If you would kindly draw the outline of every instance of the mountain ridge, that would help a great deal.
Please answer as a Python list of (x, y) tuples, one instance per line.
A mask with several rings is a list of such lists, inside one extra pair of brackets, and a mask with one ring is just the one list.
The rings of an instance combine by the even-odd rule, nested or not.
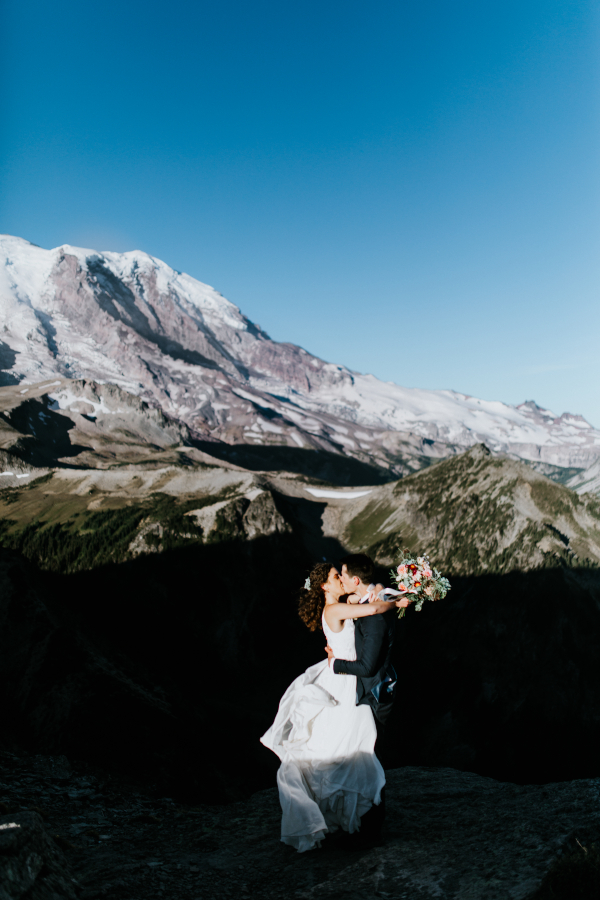
[(428, 551), (435, 566), (452, 575), (502, 573), (560, 566), (571, 568), (597, 568), (600, 563), (600, 504), (597, 497), (590, 494), (582, 496), (534, 471), (521, 461), (493, 455), (485, 445), (477, 445), (464, 453), (450, 458), (395, 482), (372, 488), (367, 495), (336, 509), (330, 508), (323, 519), (325, 535), (338, 535), (341, 542), (353, 552), (368, 552), (380, 565), (391, 565), (397, 562), (399, 552), (406, 547), (415, 553)]
[(30, 384), (54, 377), (110, 382), (157, 405), (204, 438), (232, 444), (296, 446), (324, 450), (381, 466), (397, 476), (421, 468), (428, 459), (446, 457), (483, 441), (492, 449), (542, 464), (586, 468), (600, 456), (600, 433), (579, 416), (564, 412), (560, 417), (529, 400), (517, 407), (447, 390), (433, 391), (401, 387), (320, 359), (291, 343), (277, 343), (214, 289), (142, 252), (105, 253), (64, 245), (51, 251), (38, 248), (21, 238), (2, 236), (0, 240), (0, 377), (5, 385)]

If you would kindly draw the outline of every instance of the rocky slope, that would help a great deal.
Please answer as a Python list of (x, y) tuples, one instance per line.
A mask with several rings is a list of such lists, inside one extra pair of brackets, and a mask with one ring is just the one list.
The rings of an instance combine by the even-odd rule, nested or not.
[(338, 536), (343, 544), (355, 551), (369, 551), (381, 564), (390, 565), (401, 548), (408, 548), (416, 552), (427, 551), (438, 568), (448, 573), (472, 575), (487, 572), (527, 571), (544, 566), (555, 566), (563, 561), (569, 565), (597, 566), (600, 561), (600, 504), (595, 496), (579, 495), (539, 474), (521, 462), (493, 456), (483, 444), (469, 451), (391, 484), (373, 488), (364, 496), (349, 504), (331, 506), (324, 517), (324, 533)]
[(0, 239), (0, 367), (4, 384), (21, 385), (66, 377), (112, 383), (155, 404), (200, 435), (225, 442), (261, 447), (282, 446), (322, 449), (392, 469), (397, 474), (418, 469), (430, 458), (440, 458), (484, 440), (492, 449), (547, 464), (584, 468), (600, 454), (600, 434), (579, 416), (565, 414), (559, 417), (529, 401), (516, 408), (448, 391), (427, 391), (399, 387), (321, 360), (291, 344), (275, 343), (215, 290), (141, 252), (116, 254), (63, 246), (47, 252), (19, 238), (5, 236)]
[(34, 467), (56, 466), (105, 468), (111, 465), (156, 460), (178, 462), (181, 458), (180, 452), (186, 450), (195, 462), (202, 462), (205, 456), (192, 447), (189, 429), (183, 423), (170, 419), (158, 407), (151, 407), (139, 398), (110, 384), (99, 385), (93, 382), (61, 379), (25, 387), (0, 387), (0, 447)]
[[(4, 460), (0, 484), (13, 484), (12, 478), (26, 478), (25, 472), (48, 467), (77, 468), (110, 468), (129, 464), (195, 466), (206, 464), (235, 469), (243, 468), (258, 471), (292, 471), (345, 485), (369, 483), (378, 484), (394, 478), (392, 472), (372, 461), (366, 462), (332, 451), (317, 447), (245, 445), (231, 445), (205, 436), (200, 437), (181, 421), (165, 415), (161, 409), (114, 385), (82, 380), (56, 379), (24, 387), (0, 387), (0, 448), (12, 455)], [(414, 468), (426, 463), (428, 459), (414, 455), (411, 459)]]
[(580, 494), (592, 493), (600, 496), (600, 459), (595, 461), (586, 469), (574, 474), (566, 483), (568, 487)]
[[(536, 472), (522, 462), (494, 456), (483, 444), (390, 484), (344, 490), (298, 474), (250, 471), (221, 461), (183, 443), (186, 437), (178, 426), (156, 420), (165, 418), (158, 409), (145, 410), (138, 399), (139, 409), (117, 411), (88, 423), (88, 414), (73, 413), (74, 422), (55, 412), (55, 418), (74, 424), (78, 468), (36, 468), (4, 450), (0, 478), (8, 490), (0, 491), (0, 538), (6, 546), (26, 552), (42, 564), (63, 572), (66, 552), (72, 555), (71, 569), (119, 561), (170, 546), (238, 539), (244, 540), (297, 530), (306, 552), (318, 557), (343, 549), (369, 552), (380, 565), (392, 565), (400, 549), (429, 553), (436, 566), (452, 576), (525, 571), (551, 566), (596, 567), (600, 562), (600, 503), (594, 495), (580, 495)], [(62, 435), (49, 414), (44, 417), (45, 442), (33, 436), (30, 456), (47, 454), (52, 434)], [(92, 408), (91, 396), (99, 407), (97, 388), (86, 383), (72, 404)], [(120, 536), (105, 557), (99, 535), (118, 527)], [(124, 460), (115, 466), (113, 453), (123, 450)], [(83, 468), (86, 459), (105, 467)], [(46, 546), (42, 562), (35, 545)], [(97, 542), (99, 557), (89, 556)], [(180, 442), (165, 446), (175, 436)]]
[(190, 806), (178, 798), (160, 797), (152, 788), (110, 777), (107, 773), (60, 757), (26, 757), (0, 752), (0, 805), (10, 812), (0, 818), (0, 878), (9, 866), (14, 877), (3, 881), (5, 900), (17, 900), (28, 887), (34, 900), (94, 900), (103, 896), (123, 900), (186, 900), (240, 898), (367, 900), (378, 897), (462, 900), (469, 898), (528, 900), (570, 900), (597, 896), (600, 880), (594, 843), (600, 837), (599, 784), (597, 780), (537, 786), (518, 786), (448, 769), (407, 768), (387, 771), (387, 818), (383, 845), (370, 849), (355, 847), (336, 834), (327, 837), (321, 849), (302, 855), (279, 843), (280, 811), (276, 788), (257, 793), (247, 800), (224, 807)]

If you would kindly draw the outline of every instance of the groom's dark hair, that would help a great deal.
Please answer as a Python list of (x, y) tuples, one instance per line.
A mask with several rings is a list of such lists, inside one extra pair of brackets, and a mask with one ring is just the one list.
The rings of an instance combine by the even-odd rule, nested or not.
[(371, 558), (365, 554), (360, 553), (349, 555), (340, 560), (341, 567), (345, 564), (349, 577), (358, 577), (362, 583), (368, 585), (372, 579), (374, 568), (374, 564)]

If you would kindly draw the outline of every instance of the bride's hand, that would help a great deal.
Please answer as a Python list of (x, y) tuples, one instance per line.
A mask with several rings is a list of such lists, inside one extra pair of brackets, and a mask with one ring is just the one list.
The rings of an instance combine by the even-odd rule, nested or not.
[(406, 598), (403, 598), (403, 599), (395, 601), (395, 605), (399, 608), (406, 608), (414, 601)]

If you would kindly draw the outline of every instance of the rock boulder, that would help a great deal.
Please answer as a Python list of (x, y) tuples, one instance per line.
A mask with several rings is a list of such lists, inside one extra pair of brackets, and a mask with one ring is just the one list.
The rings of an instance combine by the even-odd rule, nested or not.
[(25, 897), (29, 900), (76, 900), (75, 883), (70, 874), (65, 858), (54, 842), (46, 833), (41, 817), (36, 812), (21, 812), (0, 817), (0, 900), (18, 900)]

